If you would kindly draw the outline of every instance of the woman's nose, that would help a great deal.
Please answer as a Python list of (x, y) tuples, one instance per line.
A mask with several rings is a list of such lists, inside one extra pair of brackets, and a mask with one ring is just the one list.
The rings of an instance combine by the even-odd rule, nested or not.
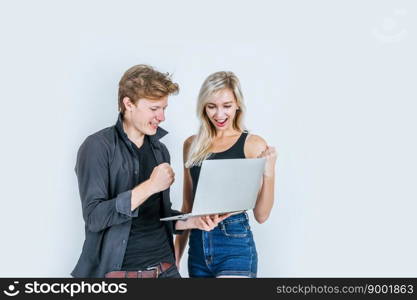
[(225, 116), (225, 113), (223, 109), (217, 109), (214, 116), (218, 118)]

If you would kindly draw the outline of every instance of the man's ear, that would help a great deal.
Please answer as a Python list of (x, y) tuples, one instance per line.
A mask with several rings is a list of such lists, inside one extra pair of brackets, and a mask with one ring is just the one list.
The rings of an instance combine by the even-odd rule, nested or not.
[(129, 97), (124, 97), (122, 101), (126, 111), (132, 111), (134, 105)]

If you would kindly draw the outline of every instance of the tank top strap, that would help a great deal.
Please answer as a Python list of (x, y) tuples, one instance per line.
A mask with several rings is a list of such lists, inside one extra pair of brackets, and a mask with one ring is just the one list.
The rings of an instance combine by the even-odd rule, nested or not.
[(235, 147), (243, 153), (244, 153), (244, 146), (246, 139), (248, 135), (248, 131), (246, 130), (244, 130), (238, 140), (235, 144), (234, 147)]

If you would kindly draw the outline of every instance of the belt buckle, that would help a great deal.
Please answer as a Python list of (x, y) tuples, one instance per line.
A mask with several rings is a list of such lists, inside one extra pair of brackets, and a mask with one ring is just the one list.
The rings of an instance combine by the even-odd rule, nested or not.
[(146, 268), (146, 270), (156, 270), (156, 278), (158, 278), (160, 274), (159, 271), (159, 265), (155, 265), (157, 266), (154, 266)]

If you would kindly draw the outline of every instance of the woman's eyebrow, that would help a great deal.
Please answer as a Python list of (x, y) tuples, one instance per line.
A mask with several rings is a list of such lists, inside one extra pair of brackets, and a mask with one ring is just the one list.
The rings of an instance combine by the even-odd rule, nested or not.
[[(228, 104), (232, 104), (233, 102), (234, 101), (229, 101), (221, 104), (225, 105)], [(217, 105), (214, 103), (208, 102), (207, 105)]]

